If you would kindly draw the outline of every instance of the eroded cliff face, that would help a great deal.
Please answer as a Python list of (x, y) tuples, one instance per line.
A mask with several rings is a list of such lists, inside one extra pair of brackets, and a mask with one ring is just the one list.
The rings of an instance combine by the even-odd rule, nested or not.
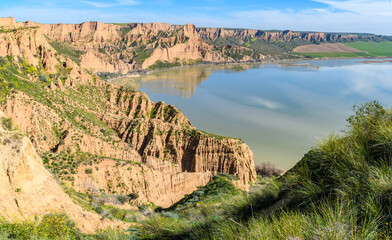
[[(200, 186), (205, 185), (217, 172), (226, 172), (238, 176), (237, 185), (245, 190), (256, 178), (252, 153), (248, 147), (240, 140), (212, 135), (198, 131), (178, 109), (162, 102), (155, 103), (150, 101), (144, 93), (122, 87), (113, 86), (101, 80), (95, 75), (90, 73), (69, 57), (55, 49), (40, 29), (30, 22), (19, 24), (11, 21), (12, 25), (7, 27), (8, 31), (0, 33), (0, 37), (4, 35), (4, 45), (0, 45), (0, 73), (4, 78), (0, 79), (1, 88), (5, 87), (0, 106), (7, 116), (11, 117), (22, 133), (28, 136), (32, 144), (43, 158), (46, 166), (62, 181), (83, 192), (97, 191), (112, 194), (122, 194), (139, 193), (139, 202), (151, 202), (166, 207), (177, 201)], [(82, 37), (94, 44), (104, 44), (107, 39), (114, 41), (111, 37), (115, 32), (105, 25), (89, 23), (79, 27), (61, 26), (50, 26), (55, 29), (64, 28), (51, 36), (62, 40), (64, 32), (72, 30), (78, 32), (74, 37), (70, 36), (70, 42)], [(191, 24), (185, 27), (154, 24), (146, 26), (135, 25), (136, 33), (151, 27), (157, 33), (161, 34), (162, 29), (177, 29), (179, 34), (174, 37), (184, 40), (184, 44), (199, 44), (201, 40)], [(45, 65), (45, 54), (38, 50), (46, 47), (53, 58), (54, 74)], [(34, 47), (23, 48), (24, 38), (29, 38)], [(102, 29), (103, 33), (92, 36), (86, 32)], [(25, 50), (18, 53), (5, 50), (19, 47)], [(15, 41), (12, 34), (22, 37), (20, 41)], [(31, 64), (25, 55), (33, 56)]]
[[(42, 24), (30, 22), (16, 23), (13, 18), (1, 18), (0, 26), (24, 29), (28, 28), (43, 32), (48, 37), (49, 41), (43, 40), (44, 44), (36, 43), (28, 44), (32, 50), (37, 45), (47, 46), (40, 51), (40, 56), (47, 61), (48, 70), (54, 71), (55, 60), (50, 52), (50, 45), (55, 46), (57, 50), (64, 51), (65, 55), (72, 55), (79, 65), (95, 73), (101, 72), (120, 73), (124, 74), (134, 70), (147, 69), (155, 66), (158, 61), (179, 65), (193, 64), (197, 62), (235, 62), (258, 61), (290, 54), (291, 50), (301, 45), (310, 44), (360, 41), (360, 40), (373, 41), (391, 41), (387, 36), (376, 35), (336, 34), (332, 33), (281, 31), (271, 32), (267, 31), (247, 29), (243, 30), (232, 30), (220, 28), (197, 28), (192, 24), (187, 24), (183, 26), (163, 23), (106, 24), (99, 22), (87, 22), (79, 24)], [(4, 48), (8, 55), (19, 55), (13, 43), (9, 49)], [(23, 55), (30, 61), (36, 63), (39, 59), (33, 55), (29, 56), (25, 50)], [(23, 44), (29, 42), (22, 39)]]
[[(98, 229), (102, 229), (109, 226), (116, 227), (122, 227), (122, 223), (102, 219), (98, 214), (84, 211), (81, 207), (73, 203), (72, 199), (66, 194), (51, 174), (45, 168), (40, 157), (39, 157), (29, 139), (16, 131), (3, 128), (2, 124), (0, 124), (0, 196), (0, 208), (1, 216), (11, 221), (15, 220), (26, 219), (33, 220), (35, 216), (40, 217), (47, 213), (58, 212), (65, 212), (72, 220), (76, 221), (78, 227), (85, 233), (93, 233)], [(0, 121), (3, 122), (6, 116), (3, 112), (0, 111)]]
[[(205, 185), (217, 172), (227, 172), (238, 177), (237, 185), (245, 190), (256, 179), (252, 151), (240, 140), (210, 135), (196, 130), (179, 110), (173, 106), (167, 105), (162, 102), (156, 103), (151, 102), (144, 93), (108, 85), (103, 94), (98, 97), (99, 90), (94, 93), (97, 98), (109, 99), (101, 110), (94, 110), (87, 120), (80, 116), (74, 117), (73, 112), (69, 113), (65, 103), (54, 110), (37, 101), (23, 93), (15, 93), (10, 95), (9, 99), (3, 108), (7, 115), (13, 118), (15, 122), (23, 132), (27, 134), (42, 154), (50, 152), (57, 154), (63, 153), (69, 155), (81, 152), (90, 154), (94, 156), (102, 157), (102, 161), (87, 161), (78, 162), (76, 167), (62, 163), (58, 166), (52, 166), (53, 173), (58, 174), (61, 180), (70, 184), (77, 190), (84, 192), (95, 190), (103, 191), (109, 194), (120, 194), (127, 195), (134, 192), (139, 194), (141, 202), (151, 202), (164, 207), (169, 206), (194, 190), (199, 186)], [(64, 89), (62, 93), (66, 96), (75, 93), (73, 89)], [(93, 174), (86, 174), (86, 168), (93, 169)], [(61, 102), (69, 97), (52, 100)], [(68, 103), (74, 107), (78, 108), (76, 103)], [(48, 93), (45, 97), (54, 97)]]
[[(173, 62), (180, 61), (184, 63), (190, 60), (195, 60), (211, 62), (225, 62), (257, 60), (266, 58), (262, 54), (254, 52), (254, 50), (239, 46), (228, 46), (224, 48), (217, 47), (202, 40), (193, 24), (188, 24), (184, 26), (175, 25), (171, 25), (163, 23), (142, 23), (118, 25), (112, 24), (106, 24), (99, 22), (88, 22), (80, 24), (35, 24), (30, 22), (24, 24), (30, 26), (39, 26), (45, 34), (53, 41), (60, 42), (84, 52), (80, 58), (81, 66), (95, 72), (127, 73), (127, 72), (138, 69), (145, 69), (152, 65), (157, 61), (164, 61)], [(231, 55), (238, 55), (238, 53), (244, 55), (235, 60)]]
[(54, 51), (47, 41), (42, 31), (39, 27), (25, 27), (15, 23), (14, 18), (7, 18), (0, 21), (0, 26), (3, 28), (0, 32), (0, 56), (11, 56), (16, 59), (20, 58), (24, 58), (28, 62), (36, 66), (42, 62), (43, 65), (48, 72), (53, 73), (57, 70), (55, 68), (57, 61), (54, 55)]
[(370, 35), (340, 34), (317, 32), (311, 32), (307, 33), (303, 32), (297, 32), (288, 30), (284, 31), (271, 32), (259, 30), (231, 30), (220, 28), (199, 28), (198, 33), (202, 38), (206, 39), (210, 39), (214, 40), (220, 38), (230, 38), (230, 37), (242, 40), (245, 40), (251, 38), (259, 38), (269, 42), (275, 42), (281, 40), (289, 42), (295, 39), (301, 39), (309, 42), (310, 43), (343, 42), (347, 42), (363, 40), (385, 40), (385, 36), (375, 35)]

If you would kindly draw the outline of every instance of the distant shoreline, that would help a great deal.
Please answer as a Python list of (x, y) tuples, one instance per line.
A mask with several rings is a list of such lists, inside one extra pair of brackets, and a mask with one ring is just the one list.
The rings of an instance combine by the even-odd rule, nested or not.
[(388, 56), (379, 56), (377, 57), (333, 57), (311, 58), (284, 59), (274, 60), (273, 59), (267, 60), (258, 60), (239, 62), (225, 62), (205, 63), (201, 63), (190, 65), (172, 67), (154, 70), (148, 70), (146, 69), (142, 70), (138, 70), (132, 71), (126, 74), (112, 78), (106, 79), (105, 82), (111, 83), (117, 79), (128, 78), (136, 78), (146, 76), (151, 74), (155, 72), (168, 71), (179, 69), (183, 69), (188, 68), (200, 66), (207, 66), (230, 65), (240, 65), (261, 64), (259, 65), (266, 64), (279, 64), (291, 66), (293, 62), (304, 61), (314, 61), (331, 60), (354, 59), (380, 59), (373, 61), (370, 60), (363, 63), (373, 63), (392, 62), (392, 60), (386, 60), (392, 58)]

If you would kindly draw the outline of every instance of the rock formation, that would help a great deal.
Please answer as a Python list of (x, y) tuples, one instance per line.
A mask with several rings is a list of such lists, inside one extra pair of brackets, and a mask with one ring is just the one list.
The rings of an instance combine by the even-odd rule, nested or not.
[[(271, 32), (259, 30), (245, 29), (232, 30), (220, 28), (196, 28), (192, 23), (184, 26), (159, 23), (109, 24), (98, 22), (86, 22), (79, 24), (42, 24), (30, 22), (18, 23), (12, 18), (1, 18), (0, 26), (13, 29), (24, 28), (39, 29), (50, 39), (49, 43), (56, 45), (65, 51), (63, 55), (72, 55), (82, 67), (96, 73), (101, 72), (120, 73), (124, 74), (134, 70), (147, 69), (158, 61), (172, 63), (188, 64), (194, 62), (226, 62), (259, 61), (276, 55), (289, 54), (291, 50), (300, 45), (311, 44), (343, 42), (350, 42), (362, 40), (369, 41), (391, 41), (387, 36), (375, 35), (341, 34), (314, 32), (275, 31)], [(33, 60), (33, 56), (26, 56), (29, 61)], [(253, 46), (254, 41), (260, 42)], [(11, 51), (18, 50), (11, 47)]]
[[(40, 25), (33, 23), (15, 23), (11, 20), (6, 20), (13, 24), (3, 28), (8, 30), (0, 33), (3, 43), (0, 47), (0, 71), (10, 89), (5, 96), (5, 100), (0, 106), (7, 116), (11, 117), (22, 133), (28, 136), (33, 145), (44, 159), (46, 166), (62, 181), (83, 192), (98, 191), (110, 194), (122, 194), (139, 193), (139, 202), (151, 202), (167, 207), (198, 187), (206, 184), (217, 172), (226, 172), (238, 176), (237, 185), (245, 189), (256, 179), (252, 151), (240, 140), (206, 134), (195, 129), (187, 118), (175, 106), (151, 102), (144, 93), (122, 87), (113, 86), (101, 80), (83, 67), (83, 56), (87, 56), (89, 49), (81, 58), (80, 66), (76, 61), (75, 55), (70, 55), (57, 51), (79, 46), (83, 43), (92, 47), (106, 46), (107, 41), (116, 41), (116, 34), (127, 34), (116, 31), (122, 27), (98, 23), (86, 23), (79, 25)], [(163, 24), (133, 25), (135, 33), (143, 32), (147, 27), (157, 34), (166, 29), (177, 29), (176, 35), (166, 37), (183, 43), (172, 46), (206, 46), (198, 36), (194, 25), (180, 26), (172, 26)], [(69, 41), (74, 45), (56, 45), (44, 36), (43, 31), (52, 31), (50, 37), (60, 40)], [(67, 40), (64, 32), (72, 31)], [(20, 37), (21, 41), (15, 41), (14, 35)], [(19, 48), (23, 51), (13, 51)], [(30, 47), (25, 46), (28, 42)]]
[[(121, 223), (102, 219), (98, 214), (84, 211), (80, 206), (76, 205), (68, 195), (63, 190), (54, 178), (52, 174), (47, 171), (44, 166), (41, 159), (37, 154), (29, 139), (16, 131), (4, 128), (0, 123), (0, 199), (0, 208), (1, 216), (11, 220), (29, 219), (33, 220), (35, 216), (40, 217), (47, 213), (58, 212), (65, 212), (72, 220), (76, 221), (78, 227), (85, 233), (92, 233), (99, 229), (105, 228), (109, 226), (122, 226)], [(0, 111), (0, 121), (3, 122), (6, 118), (5, 114)]]

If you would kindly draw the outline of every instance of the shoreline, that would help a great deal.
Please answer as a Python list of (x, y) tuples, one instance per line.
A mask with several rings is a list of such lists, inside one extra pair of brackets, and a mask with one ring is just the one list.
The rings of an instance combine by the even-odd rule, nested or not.
[[(127, 78), (134, 78), (143, 77), (152, 74), (156, 72), (176, 70), (177, 69), (182, 69), (200, 66), (209, 66), (232, 65), (240, 65), (261, 64), (259, 65), (268, 64), (279, 64), (283, 65), (287, 64), (289, 67), (293, 62), (306, 61), (312, 61), (333, 60), (356, 59), (375, 59), (375, 61), (368, 60), (368, 63), (373, 63), (390, 62), (388, 59), (392, 58), (392, 57), (388, 56), (381, 56), (377, 57), (334, 57), (312, 58), (308, 58), (286, 59), (281, 59), (259, 60), (239, 62), (218, 62), (202, 63), (190, 65), (172, 67), (155, 70), (150, 70), (144, 69), (132, 71), (126, 74), (112, 78), (109, 78), (105, 80), (108, 84), (118, 79)], [(385, 59), (384, 61), (381, 59)]]

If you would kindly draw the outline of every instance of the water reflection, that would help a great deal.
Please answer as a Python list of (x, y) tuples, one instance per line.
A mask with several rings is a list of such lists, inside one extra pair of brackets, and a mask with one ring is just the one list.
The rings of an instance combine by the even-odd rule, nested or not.
[(331, 132), (339, 133), (346, 125), (345, 120), (352, 112), (351, 107), (368, 101), (377, 100), (386, 105), (392, 106), (392, 82), (389, 78), (392, 74), (392, 63), (381, 63), (359, 64), (357, 59), (345, 59), (347, 60), (301, 61), (298, 65), (280, 66), (276, 64), (260, 65), (226, 66), (195, 67), (157, 72), (151, 75), (137, 79), (122, 79), (116, 83), (135, 87), (147, 93), (154, 102), (162, 100), (167, 103), (176, 105), (186, 115), (197, 128), (217, 134), (242, 138), (253, 150), (256, 162), (270, 161), (285, 169), (292, 167), (305, 153), (321, 139)]
[(180, 68), (172, 70), (167, 70), (157, 71), (147, 75), (139, 77), (126, 77), (117, 79), (112, 83), (122, 85), (137, 89), (147, 88), (151, 94), (163, 94), (175, 96), (179, 96), (185, 99), (193, 98), (196, 89), (202, 82), (210, 77), (211, 73), (216, 73), (224, 70), (236, 72), (241, 72), (249, 69), (258, 67), (258, 65), (253, 65), (246, 64), (242, 65), (214, 65)]

